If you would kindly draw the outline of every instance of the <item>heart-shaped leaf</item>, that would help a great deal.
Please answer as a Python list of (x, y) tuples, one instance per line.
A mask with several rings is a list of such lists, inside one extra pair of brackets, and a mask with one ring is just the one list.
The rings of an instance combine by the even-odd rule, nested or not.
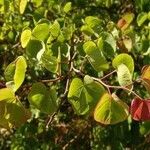
[(82, 115), (86, 114), (95, 107), (96, 104), (105, 91), (104, 87), (99, 83), (94, 81), (93, 80), (91, 77), (87, 76), (85, 76), (84, 79), (83, 83), (82, 80), (78, 78), (74, 78), (71, 83), (69, 90), (68, 97), (69, 102), (71, 103), (75, 111), (78, 115)]
[(145, 121), (150, 120), (150, 99), (143, 100), (138, 98), (136, 98), (132, 100), (131, 105), (130, 112), (133, 119), (139, 121)]
[(107, 70), (109, 68), (109, 64), (107, 62), (105, 58), (102, 54), (102, 53), (98, 48), (94, 42), (90, 41), (89, 41), (85, 43), (84, 42), (83, 48), (85, 52), (87, 55), (87, 57), (89, 61), (95, 70), (99, 72), (100, 71)]
[(50, 91), (52, 90), (47, 90), (47, 89), (44, 84), (40, 83), (37, 83), (33, 84), (32, 88), (28, 96), (28, 99), (31, 105), (32, 105), (36, 108), (40, 110), (42, 112), (49, 114), (51, 114), (56, 111), (57, 108), (56, 99), (53, 98), (57, 97), (53, 95), (56, 93), (52, 92)]
[(133, 74), (134, 68), (134, 63), (133, 58), (129, 55), (125, 53), (124, 53), (117, 55), (113, 60), (113, 62), (112, 63), (113, 67), (117, 69), (119, 65), (123, 64), (127, 66), (131, 74)]
[(106, 125), (112, 124), (116, 124), (123, 121), (127, 119), (129, 113), (128, 112), (128, 105), (124, 103), (124, 102), (115, 97), (111, 97), (113, 96), (107, 93), (105, 93), (101, 98), (95, 109), (94, 114), (94, 118), (96, 121)]
[(132, 82), (132, 75), (126, 65), (122, 64), (120, 64), (117, 69), (117, 73), (119, 84), (122, 86), (131, 86)]

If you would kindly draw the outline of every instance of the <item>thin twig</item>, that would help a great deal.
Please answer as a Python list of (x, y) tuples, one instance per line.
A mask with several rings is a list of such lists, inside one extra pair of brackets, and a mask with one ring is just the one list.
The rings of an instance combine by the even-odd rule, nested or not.
[(52, 82), (56, 82), (60, 80), (64, 79), (64, 76), (59, 76), (58, 78), (45, 80), (41, 80), (41, 82), (45, 83)]
[(133, 91), (123, 86), (113, 86), (105, 84), (104, 82), (97, 78), (93, 77), (92, 78), (96, 81), (97, 81), (106, 87), (111, 88), (119, 89), (123, 89), (129, 91), (130, 92), (140, 99), (142, 99), (140, 96)]
[(109, 73), (100, 79), (102, 80), (110, 76), (116, 72), (116, 70), (113, 71)]

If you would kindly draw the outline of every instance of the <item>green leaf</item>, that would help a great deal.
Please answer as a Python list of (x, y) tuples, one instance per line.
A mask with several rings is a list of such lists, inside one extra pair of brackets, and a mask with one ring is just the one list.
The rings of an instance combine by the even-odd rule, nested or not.
[(23, 56), (19, 56), (16, 61), (16, 67), (14, 77), (14, 85), (15, 83), (14, 91), (18, 91), (17, 90), (22, 84), (25, 78), (25, 75), (27, 66), (25, 58)]
[(50, 26), (50, 32), (52, 36), (57, 37), (59, 35), (60, 31), (60, 26), (57, 20), (53, 21), (55, 22)]
[(28, 96), (28, 99), (31, 105), (32, 105), (36, 108), (40, 110), (40, 111), (44, 113), (51, 114), (56, 111), (57, 107), (56, 100), (56, 96), (53, 94), (55, 94), (53, 90), (52, 93), (49, 89), (48, 91), (44, 84), (40, 83), (36, 83), (34, 84), (33, 84), (32, 88)]
[(94, 30), (90, 27), (88, 25), (84, 25), (81, 27), (81, 31), (88, 35), (90, 35), (94, 34)]
[(26, 48), (26, 54), (31, 58), (32, 58), (36, 59), (37, 57), (38, 52), (43, 48), (42, 42), (38, 40), (30, 40)]
[(41, 58), (42, 66), (46, 68), (47, 70), (51, 72), (56, 73), (58, 69), (58, 61), (56, 57), (52, 55), (52, 54), (50, 50), (48, 50), (44, 52)]
[(32, 4), (33, 3), (35, 7), (37, 7), (41, 6), (41, 5), (43, 1), (44, 0), (32, 0)]
[(8, 87), (12, 88), (14, 91), (14, 92), (20, 87), (24, 80), (25, 76), (25, 74), (27, 66), (25, 58), (23, 56), (19, 56), (16, 60), (9, 64), (4, 73), (6, 80), (10, 82), (7, 82)]
[(68, 100), (71, 104), (73, 107), (75, 111), (78, 115), (84, 115), (91, 111), (98, 101), (103, 93), (105, 92), (105, 90), (103, 86), (97, 82), (93, 81), (93, 79), (91, 77), (87, 76), (84, 77), (84, 82), (82, 82), (82, 80), (78, 78), (74, 78), (71, 83), (70, 88), (69, 86)]
[(43, 21), (43, 23), (40, 19), (40, 21), (35, 27), (32, 32), (32, 37), (36, 39), (36, 40), (45, 41), (48, 37), (50, 31), (48, 30), (50, 29), (49, 22), (47, 21)]
[(123, 102), (122, 101), (118, 99), (114, 99), (110, 94), (106, 93), (101, 97), (101, 98), (95, 109), (94, 114), (94, 118), (96, 121), (106, 125), (112, 124), (116, 124), (123, 121), (127, 119), (129, 113), (128, 110), (128, 105)]
[(23, 14), (27, 5), (28, 1), (29, 0), (20, 0), (19, 7), (20, 14)]
[(113, 35), (107, 32), (103, 32), (100, 36), (101, 36), (97, 43), (98, 47), (102, 50), (103, 50), (104, 54), (106, 54), (106, 56), (110, 56), (114, 55), (114, 54), (116, 51), (116, 42), (113, 36), (111, 36)]
[(137, 18), (137, 22), (138, 26), (141, 26), (148, 18), (148, 14), (144, 12), (140, 12), (142, 13), (138, 14)]
[(90, 41), (89, 41), (85, 43), (84, 42), (83, 48), (85, 52), (87, 55), (87, 57), (89, 61), (95, 70), (99, 72), (100, 71), (107, 70), (109, 68), (109, 64), (107, 62), (105, 58), (102, 54), (100, 50), (98, 48), (94, 42)]
[(6, 100), (15, 99), (15, 96), (13, 91), (9, 88), (4, 88), (0, 89), (0, 101)]
[(30, 40), (31, 38), (31, 30), (27, 28), (28, 29), (23, 30), (22, 34), (21, 35), (21, 44), (23, 48), (25, 48)]
[(26, 109), (19, 103), (7, 103), (6, 108), (7, 111), (5, 115), (5, 120), (6, 118), (10, 125), (12, 126), (19, 127), (27, 121), (31, 116), (31, 115), (30, 111)]
[(131, 74), (133, 74), (134, 68), (134, 63), (133, 59), (130, 55), (123, 53), (118, 55), (113, 59), (113, 60), (112, 64), (114, 68), (118, 68), (119, 65), (123, 64), (127, 66)]
[(91, 28), (93, 28), (100, 25), (101, 24), (101, 20), (98, 18), (93, 16), (89, 16), (85, 18), (85, 23)]
[(6, 68), (4, 72), (4, 74), (6, 81), (12, 81), (14, 77), (16, 65), (15, 62), (13, 62), (9, 64)]
[(71, 2), (67, 2), (63, 9), (65, 13), (69, 13), (67, 12), (71, 11), (72, 7), (72, 3)]
[(117, 73), (119, 84), (122, 86), (131, 86), (132, 82), (132, 75), (129, 70), (127, 66), (123, 64), (120, 64), (117, 69)]

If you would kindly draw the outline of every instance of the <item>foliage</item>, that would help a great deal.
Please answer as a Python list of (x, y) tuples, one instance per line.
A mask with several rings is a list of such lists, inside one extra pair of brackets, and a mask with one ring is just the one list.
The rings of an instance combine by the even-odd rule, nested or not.
[(134, 149), (149, 149), (150, 143), (148, 139), (150, 135), (150, 101), (149, 97), (150, 91), (150, 32), (150, 6), (148, 0), (129, 0), (125, 1), (121, 0), (71, 0), (4, 0), (0, 0), (0, 7), (0, 73), (0, 130), (1, 134), (0, 141), (0, 149), (34, 149), (72, 149), (92, 149), (97, 150), (102, 149), (109, 149), (122, 150), (127, 148)]

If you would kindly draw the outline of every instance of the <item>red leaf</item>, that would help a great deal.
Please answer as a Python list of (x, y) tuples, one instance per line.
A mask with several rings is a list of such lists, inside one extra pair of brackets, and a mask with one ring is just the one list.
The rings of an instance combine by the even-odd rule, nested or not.
[(133, 119), (139, 121), (145, 121), (150, 120), (150, 99), (142, 100), (138, 98), (135, 98), (131, 103), (131, 105), (130, 112)]

